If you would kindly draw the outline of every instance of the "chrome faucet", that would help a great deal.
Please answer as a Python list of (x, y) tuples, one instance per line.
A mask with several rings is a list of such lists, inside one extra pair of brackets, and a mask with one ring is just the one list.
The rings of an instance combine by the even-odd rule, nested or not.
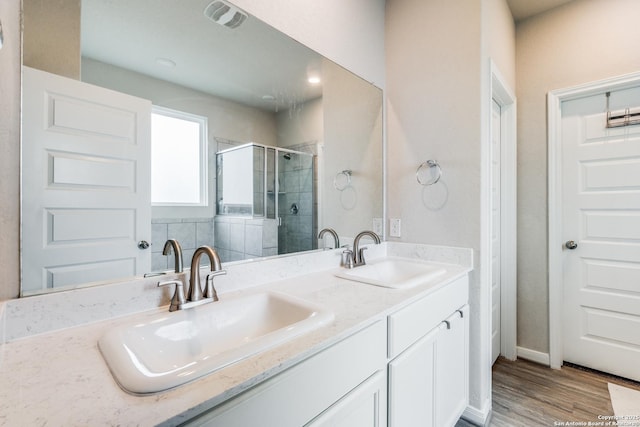
[(366, 247), (362, 248), (359, 247), (360, 243), (360, 239), (365, 236), (369, 236), (374, 240), (375, 244), (380, 244), (381, 241), (379, 236), (375, 232), (366, 230), (361, 232), (354, 238), (353, 247), (353, 266), (356, 267), (366, 264), (364, 256), (364, 252), (367, 248)]
[(163, 250), (163, 255), (167, 256), (171, 253), (172, 249), (174, 254), (174, 258), (175, 272), (178, 273), (183, 273), (183, 258), (182, 249), (179, 243), (176, 239), (170, 239), (165, 242)]
[[(217, 292), (213, 283), (213, 277), (226, 274), (226, 270), (222, 270), (221, 263), (219, 256), (215, 250), (208, 246), (200, 246), (194, 253), (191, 264), (189, 288), (187, 297), (185, 299), (184, 286), (182, 280), (172, 280), (158, 283), (159, 286), (175, 285), (175, 291), (171, 301), (169, 311), (182, 310), (218, 300)], [(206, 277), (206, 282), (204, 292), (200, 283), (200, 259), (205, 253), (209, 258), (211, 271)]]
[(339, 243), (339, 237), (335, 230), (331, 228), (325, 228), (320, 231), (318, 235), (318, 239), (323, 239), (325, 234), (327, 233), (331, 234), (334, 240), (334, 246), (333, 250), (339, 248), (340, 244)]

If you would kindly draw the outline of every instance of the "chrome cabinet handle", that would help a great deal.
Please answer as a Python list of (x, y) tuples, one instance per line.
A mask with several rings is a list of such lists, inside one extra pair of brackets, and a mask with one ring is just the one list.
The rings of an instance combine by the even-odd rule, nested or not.
[(575, 241), (571, 240), (569, 240), (565, 243), (565, 247), (568, 249), (572, 250), (576, 249), (578, 245)]
[(142, 240), (137, 243), (137, 247), (142, 250), (148, 249), (150, 245), (146, 240)]

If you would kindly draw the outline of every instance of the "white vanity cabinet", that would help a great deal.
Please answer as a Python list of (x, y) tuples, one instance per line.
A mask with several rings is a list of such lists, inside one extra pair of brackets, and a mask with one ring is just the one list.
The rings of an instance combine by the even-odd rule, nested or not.
[(238, 427), (270, 427), (333, 426), (386, 427), (386, 324), (381, 320), (372, 325), (240, 395), (185, 424), (189, 426)]
[(407, 305), (375, 323), (184, 424), (190, 426), (235, 427), (386, 427), (441, 427), (454, 426), (468, 404), (468, 277), (465, 276)]
[(468, 403), (468, 335), (469, 313), (467, 304), (468, 296), (468, 279), (465, 277), (414, 303), (389, 316), (389, 355), (390, 361), (388, 367), (388, 413), (389, 427), (445, 427), (455, 425)]

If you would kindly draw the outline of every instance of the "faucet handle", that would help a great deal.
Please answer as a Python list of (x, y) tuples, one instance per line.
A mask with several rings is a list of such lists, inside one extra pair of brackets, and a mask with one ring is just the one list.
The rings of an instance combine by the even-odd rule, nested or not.
[(353, 250), (346, 248), (342, 253), (342, 265), (347, 268), (349, 269), (354, 268)]
[(173, 296), (171, 300), (171, 303), (169, 311), (172, 312), (177, 310), (181, 308), (181, 307), (185, 302), (184, 285), (181, 281), (177, 280), (169, 280), (171, 281), (159, 282), (157, 286), (160, 287), (164, 286), (175, 285), (175, 291)]
[(358, 255), (359, 265), (363, 265), (365, 264), (364, 251), (368, 249), (368, 247), (363, 247), (358, 250)]
[(217, 295), (217, 292), (213, 283), (213, 278), (220, 275), (225, 275), (227, 274), (226, 270), (217, 270), (209, 273), (206, 277), (206, 282), (204, 294), (204, 298), (212, 298), (214, 301), (218, 301), (219, 299)]

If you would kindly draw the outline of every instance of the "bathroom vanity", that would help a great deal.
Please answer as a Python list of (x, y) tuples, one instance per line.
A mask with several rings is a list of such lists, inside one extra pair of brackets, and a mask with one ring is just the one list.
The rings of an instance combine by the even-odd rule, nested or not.
[[(472, 268), (471, 250), (420, 245), (383, 243), (369, 249), (369, 262), (388, 255), (433, 262), (443, 267), (446, 272), (426, 282), (406, 289), (391, 289), (337, 277), (340, 250), (261, 261), (253, 265), (242, 264), (236, 271), (231, 265), (219, 284), (220, 301), (266, 292), (279, 293), (302, 299), (332, 312), (335, 320), (328, 324), (178, 387), (154, 394), (134, 395), (121, 390), (97, 347), (97, 341), (109, 331), (140, 316), (163, 312), (166, 307), (13, 340), (3, 345), (0, 352), (0, 425), (7, 425), (177, 425), (247, 426), (254, 425), (303, 426), (362, 426), (453, 425), (468, 404), (468, 274)], [(238, 288), (233, 280), (247, 272), (261, 271), (263, 277), (281, 278)], [(8, 323), (16, 307), (4, 307)], [(27, 298), (15, 304), (30, 304)], [(11, 339), (13, 327), (9, 325), (8, 334)]]
[(467, 406), (468, 350), (468, 278), (462, 277), (403, 307), (293, 367), (220, 406), (190, 421), (185, 425), (196, 426), (202, 425), (223, 427), (264, 425), (265, 420), (277, 420), (277, 426), (422, 426), (453, 426)]

